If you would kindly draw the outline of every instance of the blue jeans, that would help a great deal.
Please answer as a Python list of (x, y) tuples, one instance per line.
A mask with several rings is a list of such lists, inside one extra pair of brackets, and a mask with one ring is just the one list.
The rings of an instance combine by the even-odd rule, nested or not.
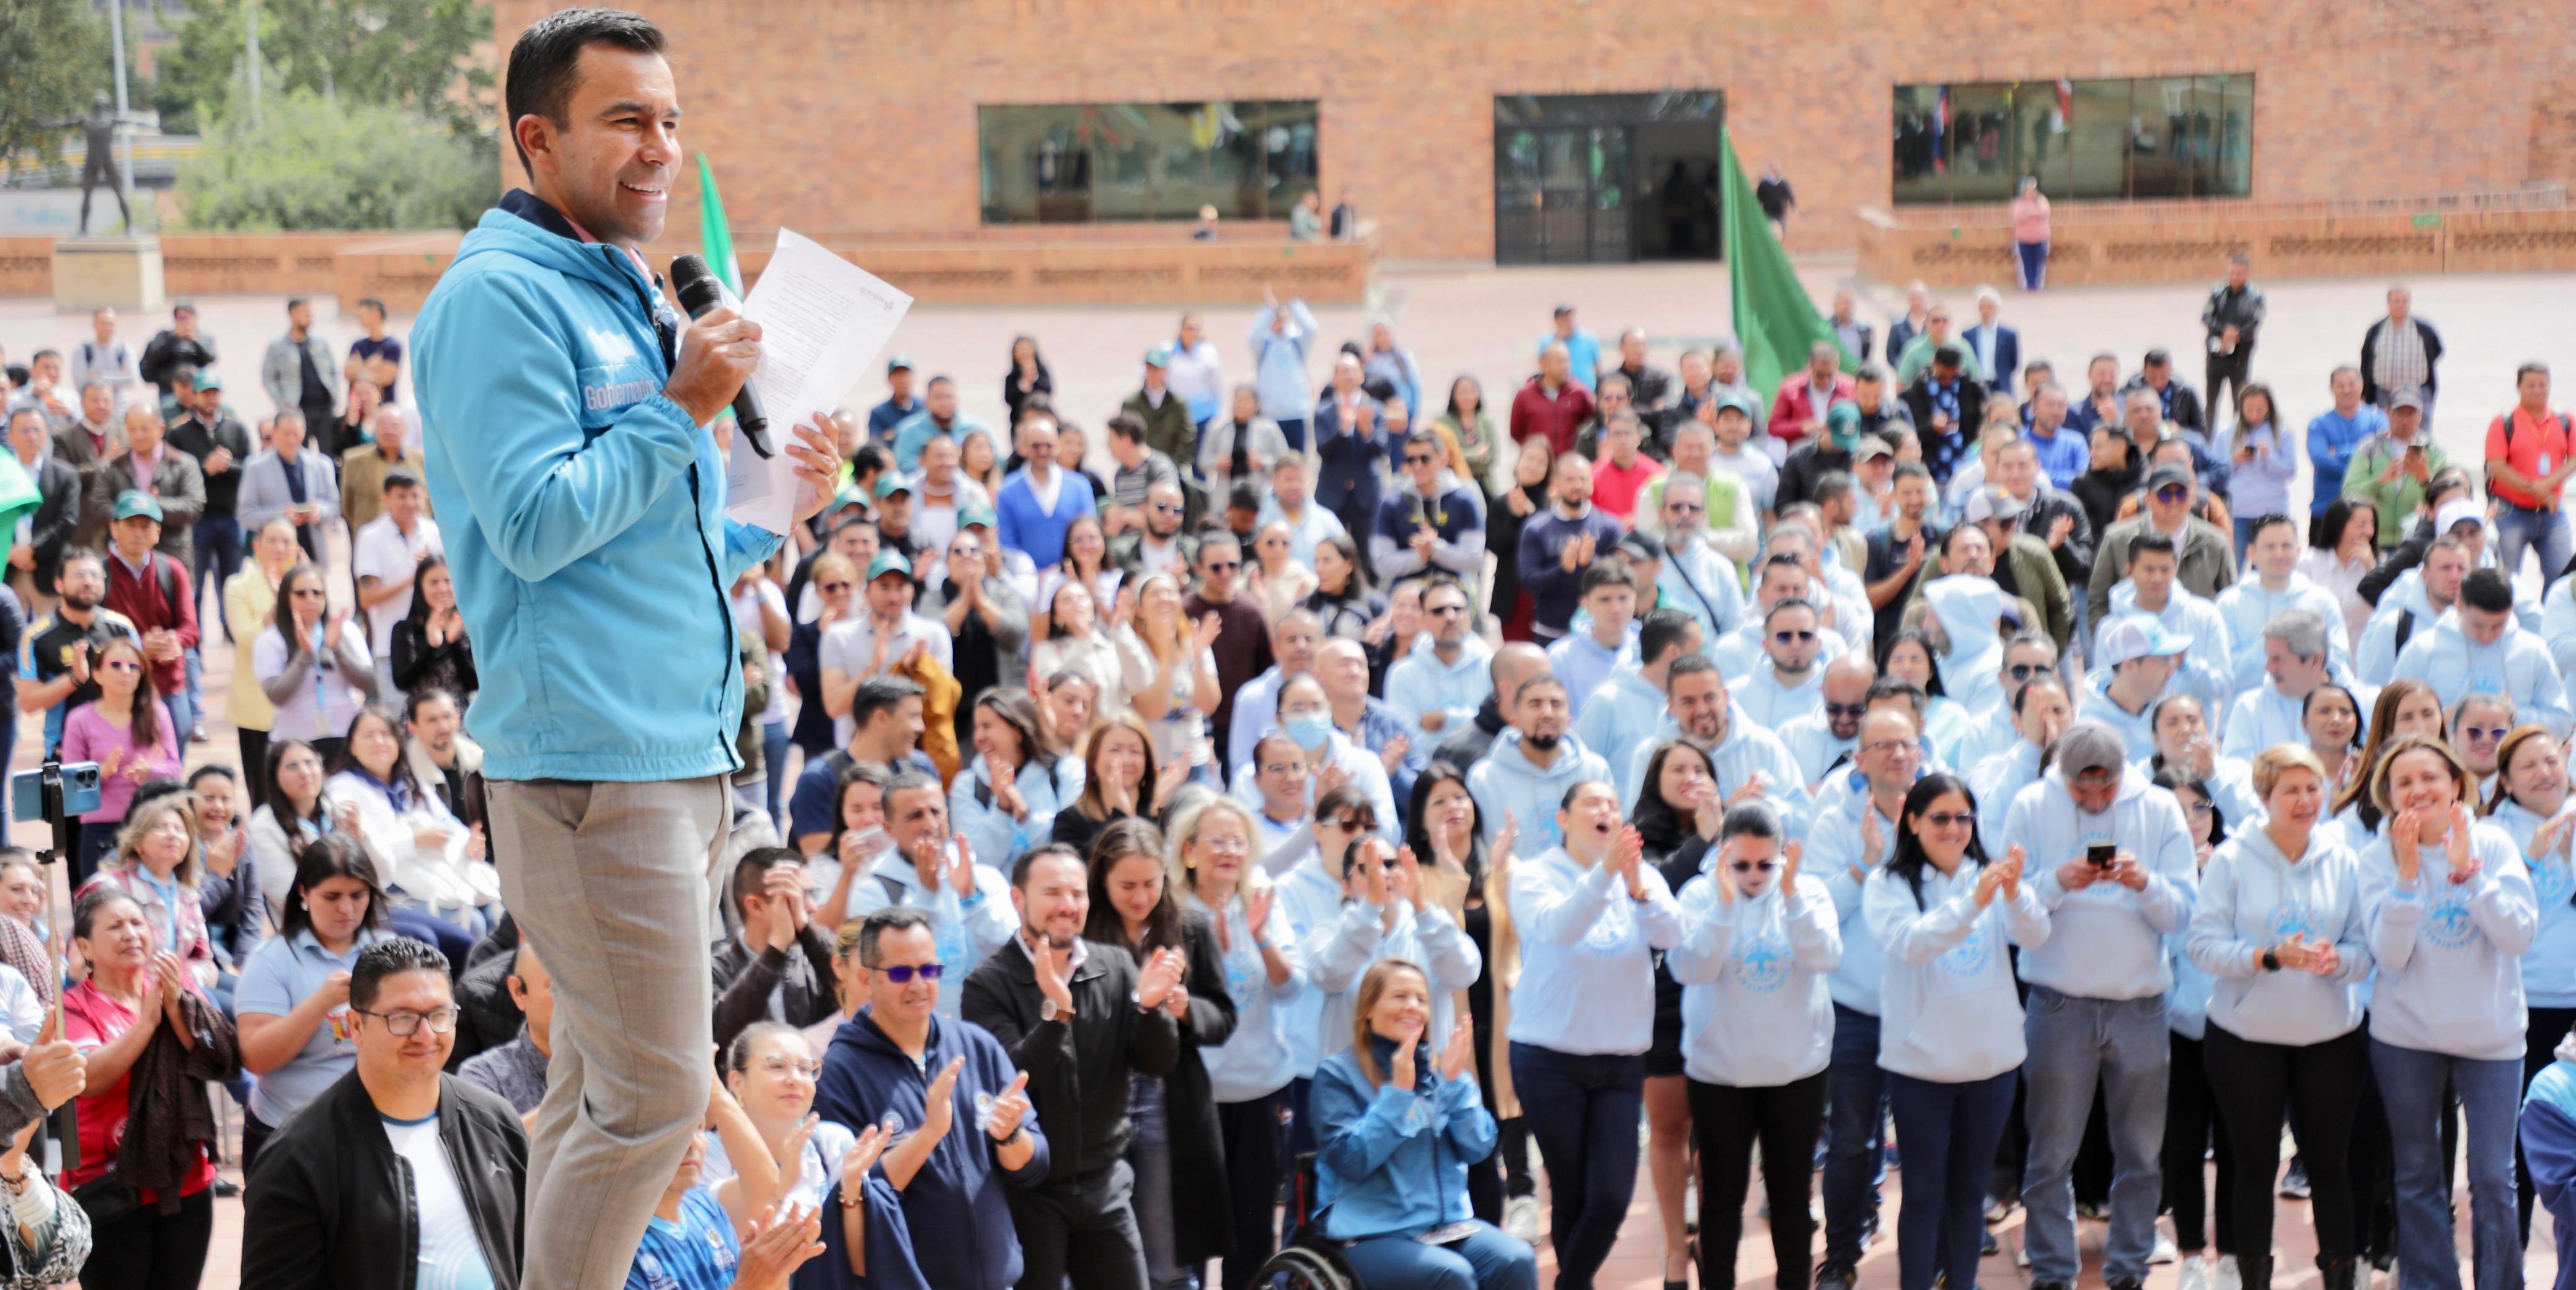
[[(185, 652), (186, 696), (192, 718), (200, 720), (205, 709), (202, 694), (202, 660), (200, 648), (192, 647)], [(180, 741), (185, 744), (193, 727), (178, 730)]]
[(2544, 587), (2565, 572), (2576, 544), (2567, 515), (2557, 508), (2528, 509), (2500, 500), (2495, 517), (2499, 566), (2509, 578), (2519, 573), (2526, 549), (2536, 549), (2539, 559)]
[(1528, 1244), (1479, 1220), (1476, 1231), (1444, 1246), (1427, 1246), (1409, 1237), (1392, 1236), (1363, 1239), (1341, 1251), (1368, 1290), (1536, 1290), (1535, 1254)]
[(1274, 421), (1279, 427), (1288, 447), (1293, 451), (1303, 453), (1307, 445), (1307, 420), (1303, 418), (1278, 418)]
[(243, 536), (238, 520), (230, 516), (210, 516), (197, 520), (192, 528), (193, 556), (192, 584), (201, 594), (212, 588), (218, 622), (222, 624), (228, 641), (231, 631), (222, 593), (223, 583), (239, 570), (243, 562)]
[[(1931, 1290), (1937, 1273), (1946, 1273), (1950, 1290), (1975, 1290), (1982, 1240), (1986, 1183), (2011, 1112), (2017, 1072), (2007, 1071), (1984, 1080), (1953, 1084), (1932, 1082), (1890, 1073), (1886, 1081), (1898, 1138), (1909, 1165), (1898, 1220), (1898, 1253), (1901, 1290)], [(2033, 1280), (2041, 1279), (2034, 1253)]]
[(187, 689), (184, 684), (176, 692), (162, 695), (166, 714), (173, 724), (173, 728), (183, 759), (194, 722), (194, 711)]
[(790, 724), (784, 720), (763, 722), (764, 765), (766, 776), (766, 810), (773, 822), (785, 822), (782, 807), (788, 772), (786, 755), (790, 742)]
[(1547, 1172), (1551, 1188), (1551, 1239), (1559, 1266), (1555, 1290), (1588, 1290), (1614, 1245), (1633, 1194), (1639, 1164), (1644, 1055), (1574, 1055), (1514, 1041), (1509, 1049), (1514, 1086)]
[(2036, 292), (2043, 288), (2050, 243), (2045, 240), (2037, 242), (2015, 242), (2021, 284), (2022, 290)]
[(1836, 1004), (1834, 1035), (1828, 1072), (1827, 1148), (1821, 1183), (1825, 1225), (1825, 1264), (1855, 1268), (1868, 1232), (1876, 1224), (1885, 1140), (1880, 1132), (1890, 1077), (1878, 1066), (1879, 1018)]
[(2517, 1058), (2478, 1060), (2395, 1046), (2373, 1038), (2370, 1043), (2371, 1059), (2389, 1122), (2398, 1223), (2401, 1278), (2406, 1290), (2460, 1290), (2440, 1128), (2445, 1078), (2457, 1089), (2465, 1115), (2467, 1172), (2471, 1193), (2474, 1273), (2477, 1290), (2521, 1290), (2524, 1272), (2517, 1234), (2514, 1156), (2522, 1062)]
[(2032, 1282), (2075, 1282), (2079, 1269), (2071, 1169), (2085, 1132), (2098, 1080), (2105, 1095), (2114, 1165), (2103, 1275), (2109, 1281), (2145, 1280), (2161, 1198), (2161, 1163), (2170, 1062), (2166, 1006), (2162, 995), (2132, 1000), (2077, 998), (2034, 984), (2027, 1000), (2026, 1116), (2030, 1142), (2023, 1187)]

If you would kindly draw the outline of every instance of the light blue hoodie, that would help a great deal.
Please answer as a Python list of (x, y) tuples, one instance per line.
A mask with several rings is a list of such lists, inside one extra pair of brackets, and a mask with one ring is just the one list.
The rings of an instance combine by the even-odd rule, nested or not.
[(1683, 936), (1680, 912), (1659, 871), (1650, 865), (1639, 868), (1644, 900), (1633, 900), (1607, 864), (1585, 868), (1558, 845), (1531, 861), (1512, 866), (1509, 881), (1509, 914), (1520, 936), (1522, 974), (1512, 990), (1508, 1039), (1571, 1055), (1641, 1055), (1651, 1046), (1654, 1008), (1653, 951), (1671, 949)]
[[(1615, 669), (1593, 694), (1574, 724), (1574, 732), (1587, 748), (1625, 750), (1651, 743), (1664, 722), (1667, 696), (1632, 663)], [(1630, 780), (1643, 766), (1626, 755), (1610, 759), (1611, 773), (1624, 803), (1637, 796)]]
[(2226, 627), (2230, 644), (2230, 674), (2235, 690), (2243, 691), (2266, 685), (2263, 630), (2279, 614), (2300, 608), (2318, 613), (2327, 626), (2329, 668), (2339, 676), (2348, 676), (2353, 665), (2341, 608), (2333, 594), (2295, 570), (2281, 592), (2267, 591), (2259, 577), (2244, 577), (2219, 593), (2214, 604)]
[[(2198, 901), (2184, 939), (2189, 963), (2213, 982), (2207, 1002), (2208, 1021), (2247, 1041), (2305, 1048), (2348, 1033), (2364, 1021), (2364, 988), (2373, 968), (2359, 886), (2359, 862), (2326, 830), (2313, 830), (2305, 854), (2292, 863), (2263, 828), (2247, 826), (2216, 848), (2200, 880)], [(2339, 959), (2338, 971), (2326, 978), (2299, 969), (2264, 970), (2255, 956), (2296, 934), (2312, 942), (2333, 942)]]
[(1059, 785), (1046, 763), (1036, 760), (1021, 763), (1013, 780), (1028, 815), (1023, 820), (994, 803), (990, 772), (984, 756), (978, 752), (950, 789), (948, 807), (952, 827), (967, 838), (977, 863), (1007, 872), (1017, 856), (1051, 841), (1054, 816), (1072, 799), (1060, 796), (1061, 791), (1079, 792), (1079, 785)]
[[(1387, 704), (1413, 728), (1414, 747), (1426, 750), (1436, 747), (1442, 740), (1465, 729), (1474, 720), (1483, 701), (1494, 691), (1491, 673), (1492, 647), (1472, 633), (1463, 640), (1458, 662), (1442, 663), (1427, 633), (1387, 671), (1384, 689)], [(1422, 717), (1435, 710), (1444, 713), (1444, 723), (1439, 731), (1426, 731), (1421, 726)]]
[[(2531, 840), (2545, 820), (2509, 797), (2485, 822), (2506, 832), (2526, 861), (2539, 919), (2534, 938), (2523, 958), (2523, 974), (2529, 1003), (2534, 1007), (2576, 1008), (2576, 903), (2576, 871), (2563, 844), (2547, 855), (2532, 855)], [(2576, 808), (2575, 802), (2560, 813)]]
[(2547, 646), (2509, 615), (2504, 618), (2502, 632), (2492, 643), (2481, 645), (2468, 639), (2456, 609), (2443, 614), (2427, 632), (2420, 624), (2392, 668), (2392, 677), (2422, 680), (2434, 688), (2445, 711), (2471, 693), (2499, 694), (2513, 703), (2515, 724), (2540, 724), (2562, 740), (2576, 722), (2561, 678)]
[(1728, 691), (1739, 712), (1746, 713), (1756, 728), (1774, 732), (1791, 721), (1820, 711), (1823, 705), (1822, 684), (1825, 673), (1823, 666), (1812, 666), (1794, 687), (1784, 682), (1767, 658), (1744, 675), (1727, 679)]
[[(2164, 937), (2185, 927), (2192, 913), (2198, 866), (2184, 811), (2171, 793), (2155, 786), (2133, 766), (2125, 768), (2111, 808), (2098, 816), (2081, 812), (2068, 792), (2061, 764), (2015, 796), (2002, 836), (1989, 847), (2021, 846), (2027, 859), (2024, 883), (2050, 911), (2053, 929), (2048, 944), (2019, 957), (2022, 980), (2075, 997), (2104, 1000), (2132, 1000), (2165, 994), (2172, 984)], [(2071, 892), (2058, 882), (2057, 867), (2084, 859), (2090, 845), (2107, 842), (2135, 856), (2147, 879), (2143, 892), (2105, 881)]]
[(1857, 731), (1848, 739), (1832, 733), (1829, 714), (1819, 710), (1784, 724), (1774, 733), (1797, 764), (1802, 779), (1812, 790), (1838, 762), (1846, 765), (1857, 750)]
[(1877, 809), (1867, 793), (1852, 793), (1838, 809), (1818, 813), (1816, 828), (1808, 832), (1802, 869), (1822, 880), (1834, 905), (1842, 952), (1829, 977), (1831, 1001), (1867, 1015), (1879, 1015), (1883, 974), (1882, 951), (1878, 937), (1869, 931), (1863, 913), (1869, 884), (1877, 880), (1893, 851), (1897, 831), (1893, 821), (1882, 814), (1877, 820), (1880, 844), (1875, 854), (1866, 854), (1862, 812)]
[[(2151, 614), (2167, 632), (2186, 637), (2192, 642), (2163, 692), (2191, 694), (2200, 700), (2204, 714), (2224, 715), (2238, 688), (2231, 675), (2234, 646), (2224, 618), (2212, 602), (2192, 594), (2177, 582), (2171, 589), (2163, 612)], [(2110, 589), (2110, 610), (2104, 625), (2130, 614), (2148, 613), (2137, 605), (2134, 583), (2124, 578)], [(2112, 674), (2108, 667), (2095, 667), (2088, 673), (2088, 680), (2106, 683)], [(2259, 661), (2260, 643), (2258, 638), (2256, 648)]]
[[(1829, 1065), (1835, 1021), (1826, 978), (1843, 954), (1833, 900), (1822, 881), (1802, 873), (1793, 894), (1775, 885), (1759, 896), (1723, 900), (1716, 875), (1706, 871), (1686, 884), (1679, 899), (1685, 930), (1683, 941), (1666, 952), (1665, 964), (1683, 989), (1683, 1051), (1687, 1076), (1700, 1082), (1735, 1087), (1777, 1087), (1815, 1074)], [(1718, 850), (1711, 850), (1704, 867), (1717, 863)]]
[(738, 574), (778, 550), (782, 537), (725, 518), (725, 464), (711, 437), (662, 392), (671, 369), (655, 324), (676, 328), (681, 320), (624, 250), (572, 238), (560, 214), (516, 191), (467, 235), (427, 300), (412, 333), (427, 480), (483, 681), (466, 720), (491, 779), (655, 782), (734, 772), (744, 687), (728, 591)]
[[(1816, 809), (1796, 760), (1773, 732), (1755, 725), (1742, 707), (1731, 705), (1725, 733), (1714, 747), (1705, 748), (1721, 795), (1730, 795), (1758, 772), (1767, 782), (1762, 796), (1781, 814), (1784, 826), (1794, 837), (1802, 834)], [(1629, 767), (1622, 793), (1623, 808), (1632, 811), (1655, 747), (1683, 737), (1679, 727), (1667, 718), (1651, 739), (1627, 751)]]
[[(1224, 988), (1236, 1008), (1237, 1024), (1224, 1045), (1200, 1052), (1214, 1102), (1237, 1103), (1263, 1098), (1286, 1086), (1298, 1072), (1298, 1055), (1290, 1040), (1288, 1003), (1308, 990), (1309, 967), (1282, 903), (1275, 900), (1268, 913), (1262, 938), (1277, 950), (1290, 968), (1286, 981), (1271, 984), (1242, 896), (1231, 897), (1221, 913), (1208, 907), (1193, 891), (1184, 894), (1184, 907), (1225, 925), (1224, 943), (1233, 948), (1219, 951), (1227, 973)], [(1250, 880), (1254, 889), (1271, 885), (1267, 875), (1255, 872)]]
[(1287, 305), (1288, 325), (1275, 333), (1271, 329), (1277, 306), (1266, 307), (1255, 314), (1248, 338), (1256, 360), (1255, 384), (1260, 415), (1276, 420), (1309, 421), (1315, 397), (1307, 375), (1306, 355), (1318, 325), (1302, 299), (1292, 299)]
[(1981, 837), (1991, 846), (2006, 846), (2004, 830), (2010, 810), (2021, 791), (2039, 780), (2041, 747), (2019, 736), (2010, 748), (1977, 764), (1964, 776), (1977, 799)]
[(1577, 783), (1591, 781), (1614, 783), (1606, 762), (1571, 733), (1561, 737), (1551, 764), (1543, 768), (1530, 761), (1524, 749), (1525, 734), (1517, 727), (1507, 727), (1499, 734), (1487, 756), (1468, 770), (1467, 785), (1478, 808), (1481, 828), (1490, 847), (1509, 813), (1517, 826), (1513, 858), (1525, 859), (1542, 855), (1562, 841), (1557, 816), (1566, 793)]
[(2534, 941), (2538, 919), (2532, 882), (2509, 833), (2485, 823), (2472, 825), (2471, 852), (2481, 868), (2469, 882), (2451, 883), (2445, 851), (2439, 846), (2420, 847), (2417, 880), (2400, 883), (2387, 836), (2392, 817), (2361, 855), (2361, 890), (2377, 974), (2370, 1007), (2371, 1037), (2395, 1046), (2477, 1060), (2508, 1060), (2523, 1057), (2527, 1019), (2522, 958)]
[(1879, 1065), (1887, 1071), (1930, 1082), (1967, 1084), (2019, 1068), (2026, 1058), (2023, 1013), (2004, 942), (2007, 938), (2028, 954), (2052, 941), (2052, 921), (2026, 876), (2011, 899), (1999, 891), (1983, 911), (1976, 904), (1975, 885), (1982, 866), (1966, 860), (1947, 878), (1928, 864), (1923, 871), (1919, 900), (1907, 882), (1880, 873), (1867, 885), (1864, 922), (1884, 954)]
[(1394, 930), (1386, 930), (1382, 908), (1355, 899), (1342, 906), (1337, 919), (1309, 939), (1311, 971), (1309, 992), (1319, 997), (1317, 1036), (1318, 1051), (1325, 1059), (1349, 1049), (1359, 982), (1370, 965), (1389, 958), (1409, 961), (1425, 971), (1432, 992), (1433, 1014), (1425, 1038), (1435, 1052), (1444, 1051), (1453, 1025), (1456, 994), (1472, 985), (1482, 971), (1481, 953), (1445, 909), (1432, 904), (1417, 912), (1408, 902), (1397, 902)]
[(1305, 967), (1307, 987), (1277, 1006), (1295, 1077), (1312, 1078), (1320, 1059), (1318, 1044), (1323, 994), (1312, 987), (1313, 967), (1321, 949), (1335, 930), (1345, 895), (1344, 886), (1311, 841), (1304, 847), (1303, 858), (1277, 876), (1276, 910), (1285, 917)]
[(1004, 868), (974, 863), (975, 894), (962, 898), (946, 883), (933, 889), (922, 887), (915, 864), (897, 850), (889, 850), (848, 886), (847, 918), (857, 920), (894, 905), (921, 910), (930, 917), (939, 962), (943, 965), (936, 1011), (952, 1019), (959, 1016), (962, 988), (968, 975), (1020, 930)]
[(1617, 650), (1601, 645), (1590, 633), (1588, 624), (1571, 626), (1569, 633), (1546, 648), (1551, 672), (1565, 686), (1571, 708), (1579, 717), (1602, 682), (1618, 668), (1635, 666), (1639, 662), (1638, 647), (1642, 627), (1632, 617)]

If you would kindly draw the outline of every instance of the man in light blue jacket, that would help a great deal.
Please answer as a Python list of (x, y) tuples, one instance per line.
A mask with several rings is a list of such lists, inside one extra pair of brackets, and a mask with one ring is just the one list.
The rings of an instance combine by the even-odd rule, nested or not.
[[(529, 1227), (549, 1234), (528, 1252), (530, 1286), (620, 1285), (657, 1202), (703, 1117), (711, 1072), (709, 873), (724, 843), (744, 688), (726, 592), (739, 573), (776, 552), (783, 537), (726, 519), (723, 459), (707, 429), (760, 361), (759, 328), (721, 308), (691, 323), (671, 306), (637, 249), (658, 239), (683, 153), (676, 136), (680, 106), (661, 31), (633, 13), (575, 8), (540, 19), (517, 39), (504, 89), (511, 137), (534, 191), (513, 190), (465, 238), (413, 329), (428, 481), (483, 679), (467, 725), (485, 751), (492, 852), (503, 859), (504, 898), (554, 974), (556, 1090), (538, 1130), (527, 1190)], [(841, 468), (831, 436), (805, 427), (776, 436), (804, 479), (794, 519), (818, 512)]]
[(2161, 1196), (2161, 1158), (2170, 1056), (2165, 998), (2173, 983), (2165, 939), (2188, 925), (2199, 869), (2184, 814), (2174, 797), (2129, 765), (2121, 734), (2087, 719), (2060, 738), (2056, 766), (2016, 796), (2002, 836), (2027, 851), (2031, 889), (2049, 913), (2052, 931), (2046, 944), (2024, 950), (2018, 967), (2030, 990), (2027, 1006), (2029, 1151), (2024, 1180), (2032, 1287), (2071, 1288), (2079, 1269), (2071, 1170), (2099, 1082), (2106, 1097), (2114, 1159), (2104, 1276), (2107, 1286), (2135, 1290), (2145, 1278)]
[(1260, 415), (1275, 421), (1290, 449), (1302, 455), (1308, 448), (1307, 428), (1315, 394), (1307, 376), (1307, 353), (1317, 329), (1316, 320), (1302, 299), (1291, 299), (1284, 309), (1269, 288), (1264, 286), (1265, 305), (1252, 322), (1248, 340), (1255, 359), (1255, 388), (1258, 394)]

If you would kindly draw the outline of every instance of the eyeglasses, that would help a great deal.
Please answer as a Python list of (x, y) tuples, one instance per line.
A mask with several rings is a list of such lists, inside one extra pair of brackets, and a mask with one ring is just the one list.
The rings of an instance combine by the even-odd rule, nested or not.
[(2026, 681), (2037, 675), (2048, 672), (2052, 669), (2046, 665), (2021, 663), (2008, 665), (2006, 672), (2015, 681)]
[(390, 1034), (396, 1037), (411, 1037), (425, 1021), (433, 1034), (451, 1034), (457, 1023), (460, 1014), (454, 1006), (446, 1006), (423, 1013), (405, 1010), (381, 1013), (354, 1008), (350, 1011), (380, 1019)]
[(1435, 617), (1453, 617), (1460, 616), (1466, 613), (1466, 607), (1461, 604), (1445, 604), (1437, 606), (1426, 606), (1423, 612)]
[(1337, 819), (1320, 821), (1324, 826), (1347, 832), (1358, 832), (1373, 828), (1374, 824), (1357, 815)]
[(1778, 862), (1769, 860), (1755, 861), (1738, 860), (1730, 863), (1730, 867), (1735, 873), (1769, 872), (1778, 867)]
[(1811, 642), (1817, 639), (1817, 633), (1810, 630), (1784, 630), (1771, 633), (1771, 637), (1775, 643), (1786, 644)]
[(1826, 713), (1831, 717), (1859, 718), (1865, 716), (1867, 711), (1867, 703), (1840, 704), (1828, 701), (1823, 705)]
[(1973, 825), (1976, 817), (1969, 812), (1934, 812), (1925, 814), (1919, 817), (1924, 826), (1934, 829), (1945, 830)]
[(1277, 776), (1303, 775), (1303, 765), (1288, 763), (1271, 763), (1262, 766), (1259, 772), (1263, 774)]
[(108, 671), (129, 672), (138, 672), (142, 671), (140, 663), (129, 660), (108, 660), (99, 665)]
[(1198, 839), (1195, 844), (1202, 849), (1213, 854), (1224, 856), (1240, 856), (1248, 853), (1248, 843), (1240, 839), (1227, 838), (1223, 839)]
[(1865, 755), (1889, 755), (1920, 751), (1920, 745), (1911, 740), (1883, 740), (1862, 745), (1859, 751)]
[(2190, 487), (2182, 485), (2168, 485), (2158, 488), (2154, 495), (2156, 500), (2169, 503), (2186, 500), (2193, 494)]
[(873, 969), (881, 974), (889, 981), (898, 985), (910, 983), (917, 978), (926, 982), (938, 982), (944, 974), (944, 965), (936, 962), (917, 965), (893, 965)]
[(1406, 454), (1403, 459), (1405, 465), (1423, 465), (1432, 464), (1438, 459), (1434, 456), (1426, 455)]
[(818, 584), (819, 589), (826, 594), (836, 594), (850, 590), (854, 587), (855, 583), (846, 580)]
[(822, 1067), (819, 1062), (808, 1060), (798, 1060), (776, 1057), (763, 1058), (760, 1064), (762, 1070), (774, 1077), (796, 1076), (810, 1082), (818, 1079)]

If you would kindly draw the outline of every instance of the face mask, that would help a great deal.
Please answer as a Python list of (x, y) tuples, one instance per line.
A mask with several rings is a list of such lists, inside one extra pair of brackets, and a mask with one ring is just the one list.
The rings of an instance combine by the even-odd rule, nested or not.
[(1331, 729), (1330, 721), (1320, 714), (1303, 714), (1286, 720), (1283, 731), (1303, 749), (1311, 752), (1324, 747)]

